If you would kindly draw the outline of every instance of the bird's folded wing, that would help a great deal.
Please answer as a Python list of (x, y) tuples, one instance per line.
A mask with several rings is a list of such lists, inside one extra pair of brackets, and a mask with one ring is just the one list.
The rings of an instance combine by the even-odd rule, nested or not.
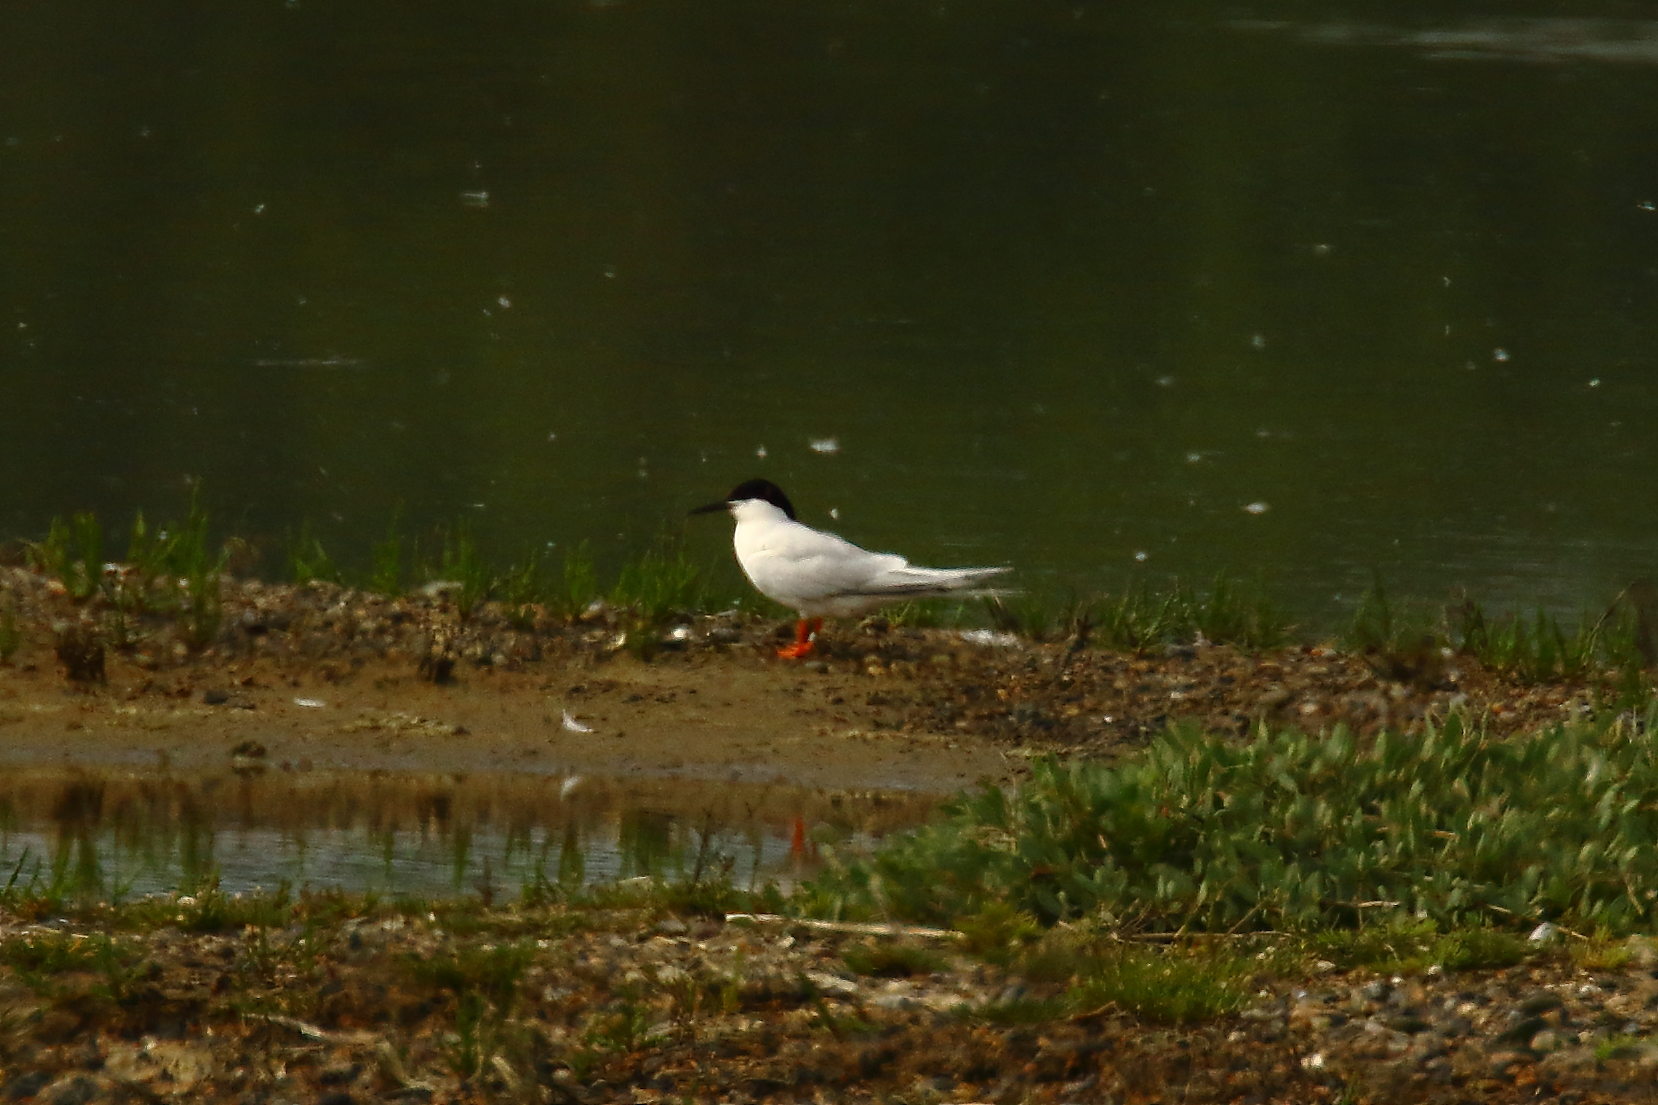
[(836, 536), (799, 527), (749, 554), (745, 564), (756, 584), (811, 601), (839, 597), (926, 596), (974, 589), (980, 581), (1009, 570), (1003, 567), (937, 569), (913, 566), (897, 554), (871, 553)]
[(835, 535), (813, 530), (803, 526), (791, 527), (769, 534), (764, 546), (744, 551), (743, 562), (753, 581), (765, 591), (770, 587), (806, 600), (862, 592), (884, 574), (905, 569), (908, 562), (896, 554), (871, 553)]

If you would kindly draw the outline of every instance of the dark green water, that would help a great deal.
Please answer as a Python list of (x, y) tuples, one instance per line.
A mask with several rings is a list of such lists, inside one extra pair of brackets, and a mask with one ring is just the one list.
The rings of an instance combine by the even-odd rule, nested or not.
[[(38, 535), (56, 512), (181, 513), (196, 476), (219, 526), (259, 539), (274, 566), (287, 533), (308, 518), (330, 547), (360, 561), (400, 501), (411, 533), (465, 515), (503, 559), (528, 543), (591, 541), (603, 560), (633, 553), (742, 478), (766, 474), (791, 490), (806, 519), (929, 563), (1014, 563), (1035, 590), (1260, 572), (1304, 616), (1332, 617), (1380, 570), (1396, 591), (1433, 598), (1460, 584), (1488, 603), (1597, 608), (1635, 575), (1657, 571), (1658, 29), (1619, 4), (1575, 4), (1569, 19), (1465, 18), (1410, 6), (836, 2), (278, 2), (8, 5), (0, 20), (0, 531)], [(692, 532), (697, 553), (718, 560), (727, 531), (717, 522)]]

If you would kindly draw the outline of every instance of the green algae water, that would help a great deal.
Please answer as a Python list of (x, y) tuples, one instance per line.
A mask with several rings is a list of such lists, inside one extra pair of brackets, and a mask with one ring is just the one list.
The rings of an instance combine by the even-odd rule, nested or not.
[[(497, 0), (480, 4), (247, 0), (219, 6), (175, 2), (125, 7), (14, 5), (0, 23), (0, 531), (38, 537), (56, 513), (182, 514), (197, 478), (217, 527), (253, 538), (272, 572), (302, 523), (359, 571), (397, 509), (409, 533), (465, 519), (496, 557), (587, 540), (602, 563), (635, 554), (741, 479), (764, 475), (787, 487), (806, 520), (929, 564), (1013, 563), (1025, 587), (1053, 593), (1257, 573), (1300, 618), (1340, 617), (1379, 571), (1393, 592), (1435, 598), (1461, 586), (1487, 604), (1594, 610), (1658, 563), (1654, 351), (1658, 264), (1658, 26), (1613, 3), (1476, 20), (1433, 5), (978, 3)], [(696, 554), (726, 565), (724, 526), (690, 529)]]

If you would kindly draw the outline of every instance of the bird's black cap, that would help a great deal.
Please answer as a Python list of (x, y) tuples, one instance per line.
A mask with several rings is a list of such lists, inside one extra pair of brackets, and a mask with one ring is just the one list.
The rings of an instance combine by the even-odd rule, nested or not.
[(791, 502), (777, 485), (765, 479), (751, 479), (740, 484), (730, 492), (724, 501), (710, 504), (694, 509), (691, 513), (700, 513), (722, 511), (731, 503), (752, 500), (764, 500), (782, 510), (791, 520), (797, 517)]

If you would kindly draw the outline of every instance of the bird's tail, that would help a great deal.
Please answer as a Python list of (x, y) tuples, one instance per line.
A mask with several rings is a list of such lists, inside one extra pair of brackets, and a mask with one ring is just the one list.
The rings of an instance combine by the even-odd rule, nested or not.
[(885, 572), (876, 583), (866, 590), (856, 593), (874, 596), (903, 596), (919, 598), (952, 595), (992, 597), (1014, 593), (1010, 591), (983, 585), (986, 580), (1010, 571), (1009, 567), (950, 568), (938, 569), (905, 565)]

